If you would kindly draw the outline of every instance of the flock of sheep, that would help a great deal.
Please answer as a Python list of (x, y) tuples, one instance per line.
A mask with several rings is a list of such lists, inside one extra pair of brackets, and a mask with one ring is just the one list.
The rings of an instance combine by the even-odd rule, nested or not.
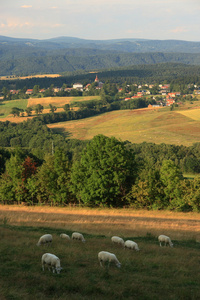
[[(54, 273), (56, 272), (58, 275), (62, 269), (59, 258), (53, 254), (49, 253), (46, 253), (42, 255), (42, 268), (44, 272), (45, 266), (46, 264), (48, 268), (48, 269)], [(107, 263), (109, 268), (110, 263), (114, 263), (119, 269), (121, 267), (121, 263), (118, 260), (115, 254), (106, 251), (102, 251), (98, 253), (98, 259), (101, 267), (102, 265)], [(125, 241), (121, 238), (117, 236), (114, 236), (110, 239), (113, 243), (121, 245), (124, 249), (127, 248), (133, 250), (138, 251), (140, 250), (137, 243), (133, 241), (129, 240)], [(42, 236), (41, 236), (37, 244), (38, 246), (46, 244), (51, 244), (53, 239), (51, 234), (46, 234)], [(170, 245), (168, 246), (173, 247), (173, 243), (171, 241), (170, 237), (169, 237), (165, 235), (160, 235), (158, 238), (161, 248), (163, 242), (165, 246)], [(85, 240), (82, 234), (77, 232), (73, 232), (71, 238), (74, 240), (79, 240), (83, 242), (84, 244)], [(71, 240), (68, 234), (63, 233), (59, 236), (67, 240)]]

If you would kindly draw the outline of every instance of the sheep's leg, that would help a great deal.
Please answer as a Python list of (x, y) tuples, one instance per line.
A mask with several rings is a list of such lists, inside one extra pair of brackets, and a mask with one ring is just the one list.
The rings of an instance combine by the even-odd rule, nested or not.
[(103, 267), (102, 261), (100, 259), (100, 266)]
[(162, 247), (162, 242), (160, 242), (160, 247)]

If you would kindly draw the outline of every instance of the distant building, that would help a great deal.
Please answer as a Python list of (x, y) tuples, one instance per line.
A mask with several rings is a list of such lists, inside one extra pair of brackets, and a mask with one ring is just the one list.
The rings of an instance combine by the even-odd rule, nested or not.
[(96, 76), (96, 77), (94, 81), (98, 84), (97, 85), (96, 89), (101, 89), (103, 87), (103, 83), (99, 81), (99, 79), (97, 75)]
[(33, 89), (27, 89), (26, 94), (28, 95), (33, 94)]
[(83, 85), (80, 83), (77, 83), (73, 84), (73, 89), (80, 90), (78, 91), (83, 91)]

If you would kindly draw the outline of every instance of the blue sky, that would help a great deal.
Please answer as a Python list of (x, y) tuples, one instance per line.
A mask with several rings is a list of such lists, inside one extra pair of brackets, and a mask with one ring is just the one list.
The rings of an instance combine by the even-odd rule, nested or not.
[(0, 35), (21, 38), (27, 38), (46, 39), (54, 37), (65, 36), (75, 37), (87, 39), (94, 39), (98, 40), (103, 39), (130, 38), (161, 39), (159, 40), (174, 39), (192, 41), (200, 41), (200, 0), (1, 0), (0, 9)]

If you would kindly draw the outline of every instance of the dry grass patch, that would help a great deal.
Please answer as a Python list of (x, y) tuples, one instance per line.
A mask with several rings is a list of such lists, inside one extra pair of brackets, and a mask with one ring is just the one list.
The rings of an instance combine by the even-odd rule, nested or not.
[(49, 104), (55, 105), (57, 107), (62, 107), (66, 104), (70, 104), (73, 102), (77, 102), (94, 100), (98, 100), (99, 98), (99, 96), (84, 96), (80, 97), (52, 97), (34, 98), (29, 98), (28, 101), (28, 106), (34, 107), (38, 104), (44, 105), (43, 106), (48, 108)]
[(69, 230), (80, 231), (95, 234), (103, 234), (107, 236), (117, 235), (130, 236), (134, 234), (134, 236), (144, 236), (148, 234), (156, 235), (156, 236), (163, 233), (169, 235), (173, 238), (180, 239), (186, 239), (190, 238), (200, 242), (200, 215), (197, 213), (178, 213), (166, 211), (145, 211), (141, 210), (135, 211), (131, 209), (103, 209), (69, 208), (34, 207), (18, 206), (9, 206), (0, 206), (0, 220), (7, 220), (8, 223), (12, 225), (45, 226), (53, 226), (56, 228), (65, 228)]
[(124, 140), (128, 140), (134, 143), (151, 142), (159, 144), (164, 143), (189, 146), (196, 142), (199, 142), (200, 136), (200, 121), (195, 121), (188, 117), (176, 111), (172, 112), (161, 109), (157, 110), (141, 109), (133, 110), (115, 111), (92, 117), (82, 120), (77, 120), (54, 124), (50, 124), (48, 128), (61, 128), (70, 133), (72, 138), (83, 139), (91, 139), (98, 134), (103, 134), (110, 137), (114, 136), (119, 139)]

